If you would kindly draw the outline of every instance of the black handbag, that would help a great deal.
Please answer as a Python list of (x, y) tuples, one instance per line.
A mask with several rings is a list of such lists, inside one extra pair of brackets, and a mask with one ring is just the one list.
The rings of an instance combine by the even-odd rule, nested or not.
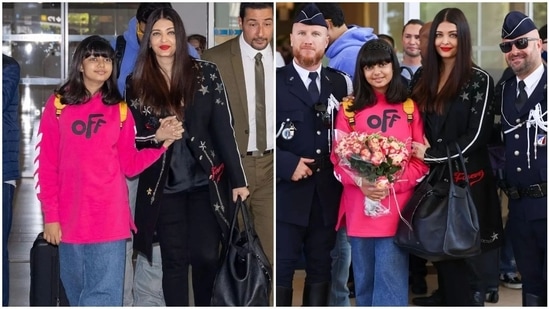
[[(464, 185), (456, 184), (453, 178), (451, 158), (448, 163), (449, 178), (444, 180), (441, 176), (443, 174), (444, 164), (434, 168), (430, 173), (416, 188), (412, 197), (402, 211), (403, 220), (400, 220), (394, 240), (395, 244), (413, 254), (432, 261), (437, 261), (475, 256), (481, 253), (480, 234), (477, 211), (471, 195), (468, 177), (464, 177)], [(465, 175), (467, 174), (463, 157), (461, 150), (456, 142), (457, 150), (459, 154), (459, 164)], [(447, 146), (448, 159), (451, 152)]]
[[(211, 303), (212, 306), (269, 306), (270, 295), (272, 288), (272, 268), (270, 263), (264, 252), (259, 239), (255, 231), (254, 226), (249, 209), (245, 203), (239, 198), (236, 205), (236, 209), (232, 220), (228, 243), (221, 266), (217, 274), (214, 284)], [(242, 212), (243, 230), (238, 231), (238, 212)]]

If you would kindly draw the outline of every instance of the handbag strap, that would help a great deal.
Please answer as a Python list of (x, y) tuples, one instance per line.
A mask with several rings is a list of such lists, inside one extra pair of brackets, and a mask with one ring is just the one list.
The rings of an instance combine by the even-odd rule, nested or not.
[[(458, 156), (458, 160), (464, 173), (464, 177), (467, 187), (470, 187), (467, 170), (466, 171), (465, 162), (461, 149), (458, 143), (456, 141), (455, 144), (457, 150)], [(453, 187), (454, 183), (454, 182), (451, 163), (451, 156), (449, 147), (448, 146), (446, 147), (448, 159), (448, 165), (450, 178), (451, 188)]]
[(236, 208), (232, 220), (231, 224), (231, 228), (229, 236), (229, 242), (233, 240), (235, 230), (238, 234), (239, 230), (237, 225), (238, 219), (238, 213), (241, 212), (242, 214), (243, 223), (245, 231), (249, 240), (253, 239), (254, 230), (252, 220), (248, 206), (242, 200), (240, 196), (239, 196), (236, 203)]

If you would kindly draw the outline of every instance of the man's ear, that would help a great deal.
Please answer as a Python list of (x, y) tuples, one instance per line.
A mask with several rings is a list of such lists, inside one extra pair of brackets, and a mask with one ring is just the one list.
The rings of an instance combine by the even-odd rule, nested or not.
[(328, 30), (331, 30), (334, 26), (331, 19), (325, 19), (326, 22), (328, 27)]

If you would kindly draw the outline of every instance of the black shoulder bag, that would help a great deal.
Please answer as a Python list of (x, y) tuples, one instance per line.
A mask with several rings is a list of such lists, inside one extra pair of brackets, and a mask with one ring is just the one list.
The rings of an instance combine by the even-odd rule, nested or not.
[[(480, 235), (477, 211), (471, 195), (468, 176), (464, 177), (464, 186), (459, 185), (454, 182), (449, 148), (447, 147), (448, 160), (449, 180), (440, 178), (444, 165), (440, 165), (432, 171), (416, 188), (413, 195), (401, 212), (404, 220), (400, 220), (394, 242), (400, 247), (416, 255), (432, 261), (437, 261), (475, 256), (481, 253)], [(460, 147), (456, 144), (459, 155), (458, 159), (465, 176), (467, 173), (463, 157)], [(433, 180), (438, 173), (439, 179)]]
[[(270, 295), (272, 287), (272, 267), (261, 246), (260, 240), (255, 231), (253, 223), (248, 206), (239, 198), (237, 201), (235, 212), (232, 221), (228, 245), (222, 263), (215, 280), (212, 295), (211, 306), (269, 306)], [(238, 216), (241, 211), (243, 220), (243, 230), (239, 232), (237, 224)]]

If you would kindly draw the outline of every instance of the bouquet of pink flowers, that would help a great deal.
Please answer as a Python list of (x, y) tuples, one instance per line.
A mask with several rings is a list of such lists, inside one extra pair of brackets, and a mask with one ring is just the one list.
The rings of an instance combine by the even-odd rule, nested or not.
[[(345, 133), (336, 129), (335, 135), (336, 143), (335, 153), (339, 159), (339, 165), (348, 173), (360, 187), (364, 179), (380, 188), (392, 188), (392, 185), (402, 173), (405, 166), (409, 158), (409, 153), (405, 143), (393, 137), (386, 137), (378, 133), (369, 134), (362, 132), (357, 132)], [(364, 204), (364, 211), (366, 215), (376, 217), (390, 213), (390, 208), (385, 207), (378, 201), (373, 201), (366, 197)]]

